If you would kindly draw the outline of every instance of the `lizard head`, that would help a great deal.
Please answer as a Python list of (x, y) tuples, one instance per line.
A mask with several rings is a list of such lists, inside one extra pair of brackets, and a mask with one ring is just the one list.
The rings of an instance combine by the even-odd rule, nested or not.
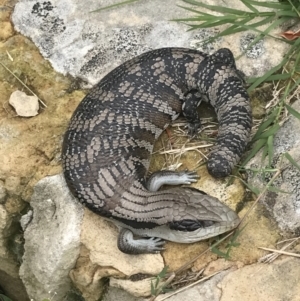
[(175, 202), (173, 206), (173, 213), (174, 219), (168, 223), (169, 230), (169, 236), (168, 240), (184, 243), (189, 243), (202, 240), (213, 237), (233, 229), (239, 224), (240, 220), (237, 214), (227, 206), (219, 201), (218, 199), (207, 194), (202, 191), (192, 188), (180, 188), (185, 191), (185, 195), (190, 197), (182, 198), (183, 202)]

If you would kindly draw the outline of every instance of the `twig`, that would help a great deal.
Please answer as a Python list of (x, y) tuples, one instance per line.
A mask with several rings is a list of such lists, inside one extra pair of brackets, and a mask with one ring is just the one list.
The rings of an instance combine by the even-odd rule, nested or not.
[(171, 273), (168, 279), (164, 282), (162, 286), (160, 286), (156, 295), (157, 296), (153, 296), (148, 300), (150, 301), (154, 301), (162, 291), (164, 287), (165, 287), (171, 283), (175, 277), (176, 276), (174, 272), (172, 273)]
[(205, 148), (213, 146), (213, 144), (208, 144), (204, 145), (199, 145), (188, 147), (177, 149), (173, 149), (169, 150), (161, 151), (160, 154), (175, 154), (182, 153), (187, 151), (196, 150), (200, 148)]
[(299, 257), (300, 259), (300, 254), (288, 252), (280, 250), (273, 249), (261, 247), (258, 248), (264, 250), (277, 253), (286, 255), (290, 256)]
[[(167, 299), (174, 295), (175, 295), (195, 285), (205, 281), (220, 273), (222, 271), (218, 271), (210, 275), (200, 279), (195, 282), (188, 285), (174, 292), (169, 294), (168, 296), (164, 297), (158, 301), (162, 301)], [(156, 297), (153, 299), (148, 300), (150, 301), (154, 301)]]
[(204, 251), (190, 260), (182, 266), (175, 271), (175, 274), (177, 274), (185, 270), (186, 269), (199, 258), (203, 255), (209, 251), (213, 248), (217, 246), (226, 239), (232, 235), (235, 231), (232, 231), (229, 233), (221, 239), (219, 240), (215, 243), (209, 247)]
[(255, 201), (250, 208), (243, 217), (240, 222), (238, 226), (239, 228), (240, 226), (248, 216), (260, 200), (268, 189), (269, 187), (280, 174), (282, 173), (283, 169), (279, 169), (273, 176), (266, 186), (264, 188)]
[(20, 79), (5, 65), (1, 62), (0, 63), (3, 67), (4, 68), (18, 80), (24, 87), (30, 91), (33, 95), (37, 97), (41, 104), (45, 107), (47, 107), (47, 106), (33, 91)]
[[(270, 263), (279, 257), (282, 254), (276, 253), (272, 253), (264, 256), (259, 259), (259, 262)], [(291, 239), (290, 239), (283, 241), (277, 243), (277, 245), (284, 242), (290, 241), (290, 242), (281, 248), (280, 251), (284, 251), (285, 250), (297, 241), (300, 237), (295, 238)]]

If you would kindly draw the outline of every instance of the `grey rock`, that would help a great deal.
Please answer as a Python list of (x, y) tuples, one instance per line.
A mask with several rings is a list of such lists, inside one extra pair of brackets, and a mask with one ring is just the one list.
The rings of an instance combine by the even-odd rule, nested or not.
[[(204, 301), (208, 300), (213, 301), (219, 301), (222, 295), (222, 292), (220, 288), (218, 288), (218, 285), (222, 280), (229, 272), (230, 271), (223, 271), (204, 282), (191, 287), (178, 293), (173, 295), (166, 300), (171, 301), (186, 301), (195, 300)], [(162, 295), (157, 298), (157, 301), (163, 300), (164, 296)]]
[(247, 33), (241, 37), (240, 44), (241, 51), (246, 53), (246, 56), (250, 58), (256, 58), (260, 57), (264, 52), (265, 54), (264, 42), (264, 41), (265, 40), (261, 39), (255, 43), (251, 46), (251, 45), (257, 36), (251, 33)]
[(28, 212), (21, 217), (20, 222), (21, 226), (23, 230), (24, 232), (31, 221), (33, 217), (33, 210), (29, 210)]
[(62, 300), (72, 285), (68, 275), (75, 264), (79, 254), (80, 238), (80, 225), (83, 213), (83, 209), (74, 199), (67, 188), (62, 175), (57, 175), (45, 178), (37, 183), (30, 203), (33, 209), (33, 219), (27, 227), (24, 234), (25, 240), (25, 252), (23, 258), (23, 262), (20, 269), (20, 275), (30, 298), (37, 300), (41, 300), (55, 295), (55, 300)]
[(109, 288), (106, 294), (104, 295), (103, 300), (104, 301), (113, 301), (117, 300), (128, 301), (142, 301), (142, 299), (140, 298), (133, 297), (132, 295), (123, 290), (119, 288), (113, 287), (109, 287)]
[[(153, 10), (152, 4), (137, 5), (135, 11), (117, 10), (121, 13), (113, 16), (113, 20), (108, 20), (105, 13), (89, 13), (101, 5), (92, 1), (84, 5), (79, 1), (66, 0), (62, 1), (25, 1), (17, 3), (13, 16), (13, 21), (17, 30), (30, 37), (38, 46), (44, 57), (49, 59), (56, 70), (65, 74), (69, 73), (74, 76), (80, 76), (93, 84), (109, 70), (130, 58), (153, 48), (172, 46), (183, 46), (191, 35), (183, 30), (183, 26), (175, 23), (162, 21), (171, 16), (167, 9), (162, 8), (169, 4), (156, 1), (156, 5), (160, 5), (162, 9), (159, 13)], [(149, 14), (152, 18), (149, 24)], [(124, 16), (128, 18), (126, 23)]]
[(0, 271), (0, 284), (4, 291), (6, 296), (10, 298), (9, 300), (24, 301), (29, 301), (29, 299), (27, 296), (25, 288), (22, 282), (19, 278), (15, 278), (5, 272), (1, 270)]
[(27, 117), (37, 116), (39, 108), (38, 98), (36, 95), (30, 96), (23, 92), (18, 90), (15, 90), (11, 95), (9, 100), (9, 104), (14, 107), (18, 116)]
[(6, 200), (7, 196), (7, 192), (5, 188), (4, 184), (1, 180), (0, 183), (0, 204), (4, 204)]
[[(274, 141), (274, 158), (272, 164), (272, 168), (282, 169), (283, 171), (279, 177), (274, 181), (273, 186), (287, 193), (268, 191), (265, 195), (262, 201), (271, 217), (273, 217), (282, 231), (292, 233), (299, 233), (300, 229), (300, 171), (295, 167), (285, 158), (284, 154), (288, 152), (299, 165), (300, 155), (300, 120), (293, 116), (290, 116), (288, 121), (281, 127), (275, 136)], [(272, 177), (275, 173), (249, 173), (249, 181), (251, 185), (262, 189)], [(261, 152), (247, 165), (251, 168), (259, 168), (261, 165)], [(294, 109), (300, 112), (300, 102), (298, 99), (293, 105)]]
[(9, 243), (9, 239), (11, 239), (11, 233), (13, 222), (13, 217), (6, 210), (4, 205), (0, 204), (0, 285), (12, 300), (24, 301), (28, 300), (25, 289), (19, 277), (18, 271), (19, 267), (15, 257), (12, 253), (8, 248)]
[[(20, 0), (15, 7), (12, 17), (16, 30), (31, 38), (38, 47), (44, 57), (48, 59), (56, 70), (64, 74), (68, 74), (85, 79), (91, 84), (98, 82), (101, 77), (124, 61), (150, 49), (174, 46), (195, 48), (210, 53), (221, 47), (229, 47), (237, 57), (253, 39), (253, 33), (244, 34), (238, 33), (232, 36), (223, 37), (212, 43), (201, 43), (217, 34), (219, 30), (209, 29), (201, 29), (193, 31), (186, 31), (190, 27), (177, 22), (171, 22), (172, 19), (189, 17), (196, 15), (179, 7), (171, 0), (165, 0), (139, 1), (129, 5), (94, 13), (91, 12), (101, 7), (100, 3), (96, 1), (64, 0), (52, 0), (48, 1), (32, 0)], [(238, 66), (248, 76), (259, 76), (280, 62), (289, 44), (269, 39), (257, 43), (247, 51), (247, 56), (242, 57), (238, 62)], [(246, 9), (241, 1), (235, 1), (235, 8)], [(222, 5), (232, 7), (232, 1), (223, 0)], [(210, 5), (220, 5), (220, 0), (210, 0)], [(258, 59), (253, 64), (253, 57)], [(111, 4), (106, 2), (103, 6)]]
[(222, 292), (221, 301), (255, 301), (259, 300), (264, 301), (266, 300), (279, 301), (287, 300), (292, 301), (299, 301), (300, 288), (298, 279), (300, 264), (299, 258), (287, 257), (285, 258), (280, 258), (270, 264), (265, 264), (259, 263), (246, 266), (240, 269), (236, 270), (224, 277), (218, 286)]

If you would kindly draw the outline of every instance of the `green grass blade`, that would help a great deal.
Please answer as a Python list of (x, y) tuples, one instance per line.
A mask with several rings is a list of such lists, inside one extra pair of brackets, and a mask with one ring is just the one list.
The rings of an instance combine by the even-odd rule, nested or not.
[(268, 154), (268, 148), (267, 143), (263, 148), (262, 150), (261, 163), (263, 163)]
[(300, 171), (300, 166), (292, 157), (289, 153), (284, 153), (284, 155), (290, 163)]
[(253, 12), (256, 13), (260, 12), (246, 0), (241, 0), (241, 2)]
[(269, 136), (267, 140), (268, 156), (268, 160), (269, 164), (268, 165), (270, 168), (272, 165), (272, 163), (274, 155), (274, 143), (273, 145), (274, 136), (272, 135), (270, 136)]
[[(219, 38), (227, 35), (234, 34), (245, 30), (243, 28), (239, 28), (237, 24), (234, 24), (232, 25), (218, 34), (211, 38), (206, 39), (202, 42), (210, 42), (215, 40)], [(247, 22), (251, 20), (251, 18), (245, 18), (245, 19), (239, 22), (238, 23), (238, 24), (242, 24)], [(201, 25), (197, 27), (197, 28), (201, 28)]]
[(283, 16), (287, 17), (296, 18), (298, 17), (298, 14), (295, 12), (291, 11), (278, 11), (277, 14), (278, 17), (285, 17)]
[(247, 90), (249, 94), (251, 92), (262, 83), (268, 79), (268, 77), (272, 75), (281, 68), (282, 68), (284, 64), (288, 61), (288, 57), (285, 57), (279, 64), (272, 68), (262, 76), (258, 78), (257, 79)]
[(179, 7), (188, 11), (198, 14), (204, 14), (204, 13), (195, 9), (188, 7), (180, 5), (176, 5)]
[(268, 188), (268, 192), (269, 191), (277, 193), (291, 194), (291, 192), (288, 192), (280, 189), (273, 186), (268, 186), (267, 190)]
[(289, 73), (283, 73), (281, 74), (274, 74), (267, 78), (266, 81), (274, 81), (285, 80), (290, 79), (292, 75)]
[(3, 301), (13, 301), (11, 299), (2, 294), (0, 294), (0, 300)]
[(300, 5), (298, 8), (296, 7), (295, 6), (293, 2), (294, 1), (288, 0), (288, 1), (293, 8), (294, 12), (295, 10), (298, 15), (300, 18)]
[(239, 181), (240, 181), (253, 193), (256, 195), (259, 195), (260, 194), (260, 190), (258, 188), (251, 185), (245, 181), (240, 177), (236, 177), (236, 176), (234, 177), (239, 179)]
[(260, 149), (266, 145), (267, 141), (267, 139), (260, 139), (258, 140), (257, 140), (247, 157), (244, 159), (241, 165), (243, 167), (257, 154)]
[(121, 2), (111, 5), (107, 6), (97, 9), (93, 11), (90, 12), (93, 13), (105, 10), (116, 7), (121, 6), (127, 4), (128, 4), (139, 1), (141, 0), (128, 0), (126, 1)]
[(289, 113), (291, 114), (295, 117), (300, 120), (300, 113), (297, 111), (292, 107), (287, 104), (285, 104), (285, 106)]
[[(281, 18), (283, 19), (278, 19), (273, 22), (272, 22), (270, 26), (264, 30), (263, 31), (256, 28), (251, 24), (250, 25), (244, 24), (240, 24), (241, 27), (246, 30), (251, 30), (256, 32), (264, 36), (270, 36), (269, 33), (272, 29), (280, 25), (285, 22), (285, 18)], [(282, 38), (278, 38), (276, 39), (282, 40)], [(276, 38), (277, 37), (271, 36), (272, 38)]]
[[(285, 99), (288, 94), (289, 96), (292, 92), (293, 91), (300, 85), (300, 76), (294, 83), (292, 87), (288, 89), (286, 89), (284, 94), (282, 98), (281, 97), (281, 101)], [(291, 82), (289, 82), (288, 85), (289, 88)]]
[(253, 5), (263, 7), (279, 10), (291, 10), (291, 8), (289, 4), (285, 4), (281, 2), (282, 3), (275, 2), (261, 1), (263, 2), (251, 0), (247, 0), (247, 2), (251, 5)]
[(231, 15), (223, 16), (219, 16), (217, 19), (215, 16), (207, 14), (203, 15), (194, 17), (184, 18), (175, 19), (171, 20), (174, 21), (193, 22), (209, 21), (214, 24), (221, 21), (225, 23), (224, 24), (228, 23), (232, 23), (235, 20), (237, 20), (236, 16)]
[(274, 20), (275, 16), (270, 16), (268, 17), (267, 17), (255, 23), (252, 23), (251, 26), (255, 28), (259, 26), (260, 26), (270, 23)]
[(152, 280), (151, 282), (151, 295), (155, 296), (156, 292), (153, 282)]
[[(229, 23), (228, 22), (227, 20), (222, 20), (224, 21), (213, 22), (215, 23), (209, 22), (205, 22), (201, 24), (201, 28), (209, 28), (219, 26), (225, 24)], [(204, 42), (203, 40), (202, 42)]]
[(183, 2), (202, 7), (209, 9), (209, 10), (221, 13), (225, 13), (237, 15), (237, 16), (241, 15), (246, 16), (246, 15), (250, 15), (254, 16), (254, 14), (246, 11), (234, 9), (229, 8), (222, 6), (209, 5), (202, 2), (200, 2), (192, 0), (183, 0)]
[(228, 259), (228, 254), (221, 251), (216, 247), (212, 247), (211, 250), (211, 252), (215, 253), (216, 255), (222, 258)]
[(280, 127), (281, 126), (277, 123), (275, 124), (264, 132), (258, 137), (258, 139), (262, 139), (267, 138), (272, 135), (276, 134)]
[(247, 90), (250, 93), (252, 91), (259, 85), (263, 82), (265, 81), (272, 75), (286, 64), (289, 59), (291, 54), (295, 51), (298, 51), (298, 49), (300, 45), (300, 39), (297, 39), (293, 44), (293, 45), (286, 54), (285, 56), (280, 63), (276, 66), (272, 68), (261, 77), (256, 80)]
[(257, 131), (254, 136), (253, 135), (252, 141), (256, 141), (256, 140), (260, 139), (260, 135), (274, 122), (277, 117), (277, 116), (279, 112), (279, 108), (275, 108), (272, 112), (267, 118), (265, 121), (260, 124)]
[[(274, 81), (285, 80), (289, 79), (293, 76), (292, 75), (291, 73), (283, 73), (281, 74), (274, 74), (268, 77), (265, 81), (266, 82)], [(252, 78), (247, 80), (248, 83), (252, 83), (256, 81), (259, 78)]]

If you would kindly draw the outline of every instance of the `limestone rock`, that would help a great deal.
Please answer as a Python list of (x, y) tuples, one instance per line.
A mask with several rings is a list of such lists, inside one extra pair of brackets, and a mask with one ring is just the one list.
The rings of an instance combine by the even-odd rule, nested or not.
[[(182, 47), (193, 47), (210, 53), (222, 47), (230, 47), (237, 57), (251, 42), (257, 36), (247, 33), (239, 33), (219, 39), (215, 42), (204, 46), (198, 46), (203, 40), (215, 35), (220, 31), (212, 29), (203, 29), (192, 31), (187, 31), (188, 27), (182, 24), (168, 21), (175, 18), (183, 18), (190, 17), (195, 15), (175, 5), (174, 1), (170, 0), (165, 1), (155, 0), (143, 2), (138, 2), (113, 9), (93, 13), (93, 19), (90, 12), (106, 5), (93, 1), (67, 0), (35, 1), (20, 0), (16, 5), (12, 18), (16, 29), (23, 34), (30, 37), (39, 48), (43, 56), (49, 60), (56, 70), (64, 74), (69, 73), (75, 77), (79, 76), (94, 84), (106, 73), (124, 61), (138, 54), (154, 48), (175, 46)], [(288, 47), (286, 43), (270, 39), (265, 39), (252, 46), (247, 53), (249, 57), (245, 56), (238, 61), (238, 67), (242, 69), (247, 76), (259, 76), (280, 62)], [(247, 9), (240, 1), (235, 1), (234, 8)], [(211, 0), (210, 5), (219, 5), (219, 0)], [(227, 2), (227, 6), (231, 7), (231, 3)], [(225, 7), (226, 2), (221, 2)]]
[(121, 273), (117, 270), (113, 268), (107, 266), (101, 267), (96, 264), (92, 263), (89, 256), (90, 251), (83, 246), (82, 245), (80, 255), (77, 261), (75, 268), (70, 272), (70, 276), (72, 280), (75, 285), (79, 290), (84, 298), (89, 301), (98, 301), (101, 297), (106, 287), (107, 277), (114, 276), (120, 276)]
[[(27, 296), (25, 288), (21, 280), (17, 277), (15, 278), (1, 270), (0, 269), (0, 274), (1, 286), (4, 290), (5, 296), (10, 298), (10, 300), (17, 301), (31, 301)], [(3, 268), (3, 266), (0, 267)]]
[[(167, 298), (168, 301), (210, 300), (217, 301), (238, 301), (242, 300), (246, 301), (267, 300), (278, 301), (286, 299), (293, 301), (298, 301), (300, 292), (299, 279), (299, 273), (300, 263), (297, 258), (282, 258), (270, 264), (254, 264), (233, 270), (221, 272), (205, 282), (198, 284), (179, 293), (173, 292), (171, 297)], [(157, 297), (157, 300), (165, 300), (166, 295)]]
[[(179, 46), (199, 48), (210, 53), (221, 47), (230, 47), (237, 57), (253, 37), (236, 35), (220, 39), (215, 43), (209, 44), (202, 48), (198, 45), (202, 40), (215, 34), (215, 30), (202, 30), (187, 32), (187, 26), (168, 21), (174, 18), (187, 16), (187, 12), (176, 6), (172, 0), (139, 1), (130, 5), (93, 14), (89, 12), (102, 5), (94, 1), (65, 0), (60, 1), (18, 0), (12, 17), (16, 30), (30, 37), (40, 49), (39, 53), (29, 40), (19, 35), (8, 38), (11, 33), (7, 24), (0, 28), (0, 38), (8, 39), (0, 45), (0, 51), (4, 59), (11, 63), (7, 57), (6, 50), (15, 59), (11, 67), (21, 74), (26, 74), (30, 84), (42, 99), (46, 101), (48, 107), (43, 113), (22, 123), (18, 122), (21, 118), (7, 118), (7, 110), (13, 117), (14, 111), (10, 106), (4, 107), (16, 82), (8, 80), (7, 72), (0, 67), (1, 106), (6, 109), (1, 111), (0, 136), (0, 155), (3, 163), (0, 168), (0, 179), (10, 178), (9, 193), (18, 195), (22, 193), (22, 198), (28, 200), (34, 183), (46, 175), (60, 172), (59, 162), (61, 138), (70, 117), (78, 103), (84, 96), (82, 92), (69, 93), (69, 80), (53, 72), (48, 63), (41, 59), (40, 53), (52, 63), (57, 71), (86, 79), (92, 84), (96, 83), (102, 76), (125, 60), (147, 50), (160, 47)], [(105, 282), (104, 277), (124, 277), (119, 281), (127, 291), (133, 291), (134, 287), (127, 278), (141, 269), (145, 273), (156, 273), (160, 271), (163, 263), (161, 257), (156, 256), (150, 264), (145, 260), (143, 266), (130, 257), (117, 257), (121, 254), (115, 249), (117, 232), (113, 225), (84, 209), (83, 225), (79, 226), (81, 214), (73, 198), (67, 193), (61, 176), (60, 180), (46, 187), (45, 182), (52, 178), (44, 179), (39, 185), (33, 199), (32, 204), (34, 211), (22, 218), (22, 225), (26, 228), (25, 237), (26, 241), (24, 261), (21, 272), (23, 280), (30, 295), (38, 301), (49, 297), (48, 289), (59, 293), (54, 299), (59, 300), (69, 287), (68, 272), (71, 268), (70, 278), (88, 301), (96, 300), (101, 295)], [(279, 63), (286, 51), (287, 45), (278, 41), (274, 42), (270, 39), (264, 39), (245, 56), (236, 63), (248, 76), (258, 76)], [(265, 240), (270, 247), (278, 237), (269, 232), (271, 228), (270, 223), (256, 212), (241, 236), (241, 246), (233, 250), (233, 258), (245, 263), (254, 262), (261, 253), (255, 247), (261, 241)], [(231, 286), (227, 285), (221, 290), (215, 286), (227, 272), (208, 281), (209, 289), (203, 285), (192, 288), (190, 292), (183, 292), (176, 300), (219, 300), (220, 294)], [(223, 201), (229, 201), (229, 205), (235, 208), (243, 194), (241, 185), (229, 187), (229, 192), (224, 192), (225, 181), (216, 181), (214, 186), (209, 178), (202, 177), (198, 184), (200, 189), (212, 188)], [(186, 261), (185, 255), (192, 256), (203, 249), (196, 244), (191, 246), (168, 243), (164, 257), (176, 268)], [(4, 268), (11, 274), (17, 275), (17, 266), (0, 256), (0, 268)], [(70, 245), (71, 260), (64, 266), (59, 265), (64, 259), (65, 254), (60, 247), (66, 240)], [(5, 231), (10, 222), (7, 209), (3, 206), (0, 215), (0, 224)], [(112, 295), (111, 300), (124, 300), (125, 292), (114, 287), (109, 290), (120, 294)], [(53, 186), (51, 194), (38, 201), (37, 194)], [(15, 185), (15, 175), (26, 184), (26, 191)], [(193, 267), (194, 270), (200, 270), (204, 265), (199, 259)], [(295, 198), (290, 203), (295, 205), (294, 217), (297, 217), (298, 204)], [(272, 194), (267, 203), (271, 212), (275, 206), (272, 202)], [(254, 288), (265, 289), (263, 283), (253, 283)], [(289, 223), (289, 216), (282, 215), (281, 222)], [(289, 176), (291, 185), (298, 187), (293, 181), (294, 171)], [(63, 224), (61, 216), (68, 216), (68, 225)], [(55, 203), (57, 194), (62, 194), (65, 198)], [(84, 243), (79, 249), (79, 233), (82, 227), (81, 239)], [(210, 254), (204, 263), (215, 259), (215, 254)], [(0, 19), (9, 22), (9, 14), (5, 11), (5, 17)], [(6, 194), (0, 203), (4, 205), (9, 195)], [(286, 207), (283, 202), (279, 202), (282, 213)], [(243, 285), (243, 289), (252, 292), (252, 287)], [(235, 1), (235, 7), (240, 9), (241, 1)], [(196, 160), (192, 160), (188, 168), (192, 169)], [(102, 230), (111, 234), (99, 233), (97, 226)], [(106, 261), (110, 264), (114, 263), (115, 267), (105, 266)], [(289, 135), (289, 140), (300, 140)], [(43, 236), (39, 228), (46, 229)], [(274, 285), (282, 280), (278, 276)], [(153, 265), (153, 269), (149, 271), (148, 265)], [(126, 294), (128, 301), (134, 299)], [(0, 245), (0, 254), (5, 253)], [(2, 27), (9, 34), (3, 34)], [(53, 273), (56, 267), (59, 275)], [(292, 206), (287, 210), (292, 214)], [(295, 274), (285, 274), (296, 278)], [(221, 2), (213, 0), (211, 4)], [(37, 256), (30, 258), (30, 253)], [(234, 282), (239, 283), (238, 276)], [(282, 142), (284, 147), (289, 143)], [(0, 13), (0, 18), (6, 7)], [(285, 139), (284, 133), (281, 139)]]
[(34, 116), (38, 114), (39, 105), (37, 96), (29, 96), (25, 93), (21, 91), (16, 91), (11, 94), (9, 101), (9, 102), (14, 108), (19, 116), (26, 117), (30, 117)]
[[(101, 296), (106, 278), (112, 276), (123, 277), (127, 278), (135, 274), (142, 273), (148, 275), (155, 275), (163, 269), (163, 260), (161, 255), (145, 255), (133, 256), (122, 253), (117, 248), (117, 229), (111, 223), (106, 221), (101, 217), (82, 207), (70, 193), (61, 174), (45, 178), (37, 184), (30, 203), (33, 209), (33, 215), (30, 210), (20, 223), (25, 227), (25, 252), (20, 271), (20, 275), (26, 288), (30, 298), (39, 299), (49, 297), (49, 291), (56, 294), (57, 299), (63, 298), (71, 286), (70, 276), (74, 284), (88, 301), (98, 300)], [(81, 252), (79, 247), (81, 242)]]
[(279, 301), (283, 300), (298, 301), (300, 293), (299, 278), (300, 261), (296, 258), (286, 258), (284, 259), (277, 260), (271, 264), (257, 264), (243, 267), (243, 268), (232, 272), (223, 278), (223, 279), (218, 286), (222, 291), (222, 301), (237, 301), (242, 300), (249, 301), (266, 300)]
[(41, 300), (44, 298), (49, 298), (49, 292), (56, 293), (57, 300), (62, 300), (72, 285), (68, 275), (70, 270), (74, 267), (79, 254), (80, 236), (80, 225), (83, 211), (81, 206), (75, 202), (69, 191), (66, 188), (62, 175), (58, 175), (45, 178), (37, 184), (31, 201), (31, 205), (33, 209), (33, 217), (24, 234), (25, 240), (25, 252), (23, 258), (23, 262), (20, 269), (20, 275), (30, 298), (37, 300)]
[(106, 293), (103, 298), (103, 301), (114, 301), (118, 300), (127, 301), (142, 301), (142, 299), (133, 297), (132, 295), (125, 291), (121, 289), (114, 287), (110, 287)]
[(230, 268), (232, 270), (243, 267), (244, 265), (243, 263), (239, 262), (235, 262), (228, 260), (223, 259), (225, 258), (220, 258), (216, 260), (209, 263), (205, 270), (203, 272), (203, 276), (205, 276), (205, 277), (213, 274), (219, 271), (226, 270)]
[(112, 277), (110, 280), (110, 286), (124, 289), (126, 291), (132, 295), (136, 297), (146, 297), (150, 295), (151, 295), (151, 281), (155, 281), (155, 279), (153, 278), (148, 278), (141, 280), (137, 281), (133, 281), (124, 279), (117, 279)]
[[(278, 224), (279, 228), (284, 232), (288, 232), (297, 233), (300, 228), (300, 171), (289, 162), (283, 155), (286, 152), (292, 156), (296, 162), (299, 162), (300, 156), (300, 120), (293, 116), (290, 116), (288, 121), (281, 127), (275, 136), (274, 141), (274, 158), (272, 163), (274, 168), (280, 168), (284, 169), (281, 175), (277, 178), (272, 185), (288, 193), (289, 194), (278, 192), (268, 191), (265, 195), (262, 201), (270, 216), (274, 218)], [(249, 173), (249, 181), (252, 186), (260, 188), (263, 188), (271, 178), (271, 174), (264, 175), (259, 173)], [(254, 168), (259, 168), (261, 165), (261, 152), (254, 159), (249, 162), (248, 166)], [(292, 105), (295, 110), (300, 111), (300, 101), (298, 100)]]
[(9, 214), (5, 208), (5, 204), (0, 204), (0, 283), (6, 293), (8, 297), (12, 298), (12, 300), (24, 301), (28, 301), (25, 289), (19, 277), (18, 272), (19, 264), (16, 259), (15, 254), (13, 254), (12, 250), (8, 249), (9, 242), (16, 231), (15, 226), (14, 218), (12, 214)]
[(0, 182), (0, 204), (3, 204), (5, 202), (7, 195), (7, 193), (3, 182), (1, 180)]
[[(204, 282), (191, 287), (188, 289), (177, 293), (171, 292), (172, 296), (167, 299), (169, 301), (180, 301), (201, 300), (220, 301), (222, 294), (222, 290), (217, 287), (218, 283), (230, 272), (228, 271), (223, 271), (218, 274)], [(157, 301), (164, 300), (165, 296), (161, 295), (156, 299)], [(239, 300), (244, 300), (243, 298)]]
[(117, 247), (117, 241), (118, 231), (114, 224), (105, 220), (99, 216), (87, 209), (85, 211), (82, 227), (81, 240), (83, 245), (89, 250), (90, 254), (89, 254), (91, 262), (102, 267), (108, 266), (116, 269), (128, 277), (138, 273), (155, 275), (161, 271), (163, 267), (163, 260), (160, 254), (144, 254), (132, 256), (121, 252)]
[[(129, 292), (136, 291), (137, 295), (139, 291), (143, 297), (145, 295), (144, 282), (134, 282), (126, 279), (136, 274), (155, 275), (159, 273), (163, 268), (164, 264), (162, 256), (159, 254), (128, 255), (121, 252), (117, 247), (117, 242), (118, 230), (114, 224), (106, 220), (85, 208), (81, 234), (81, 242), (83, 246), (81, 251), (81, 255), (77, 262), (75, 269), (71, 273), (71, 277), (76, 287), (81, 291), (83, 296), (89, 301), (98, 300), (101, 296), (103, 289), (103, 282), (105, 278), (114, 276), (119, 278), (125, 290)], [(149, 296), (150, 284), (147, 291)]]
[(6, 21), (4, 21), (0, 23), (0, 40), (5, 40), (9, 38), (9, 37), (13, 35), (13, 28), (10, 22)]

